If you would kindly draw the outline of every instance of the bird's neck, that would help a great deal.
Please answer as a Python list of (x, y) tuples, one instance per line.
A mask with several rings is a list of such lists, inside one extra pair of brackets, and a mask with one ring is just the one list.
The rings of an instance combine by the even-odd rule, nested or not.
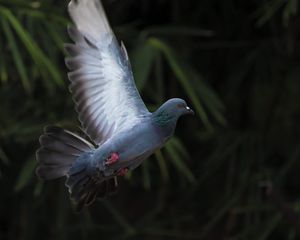
[(156, 127), (160, 129), (161, 133), (166, 137), (173, 135), (173, 134), (175, 130), (177, 121), (177, 117), (172, 116), (167, 112), (162, 109), (160, 109), (156, 111), (153, 116), (153, 123)]

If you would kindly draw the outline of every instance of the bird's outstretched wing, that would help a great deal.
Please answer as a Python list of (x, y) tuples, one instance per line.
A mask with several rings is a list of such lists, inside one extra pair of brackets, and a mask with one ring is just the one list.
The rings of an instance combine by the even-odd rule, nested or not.
[(123, 44), (119, 45), (110, 27), (100, 1), (98, 0), (72, 0), (69, 5), (69, 12), (75, 26), (69, 28), (69, 35), (75, 44), (66, 44), (65, 47), (70, 56), (66, 58), (66, 64), (70, 71), (68, 75), (71, 82), (70, 87), (79, 117), (84, 130), (96, 144), (101, 144), (115, 134), (134, 125), (140, 121), (142, 117), (149, 113), (138, 92), (135, 85), (130, 64), (126, 50)]

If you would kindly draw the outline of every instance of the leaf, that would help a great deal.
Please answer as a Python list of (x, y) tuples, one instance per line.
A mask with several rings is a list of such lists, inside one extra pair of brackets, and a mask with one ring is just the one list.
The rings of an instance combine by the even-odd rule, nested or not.
[(146, 41), (145, 41), (141, 43), (140, 43), (136, 49), (134, 51), (132, 55), (132, 66), (136, 82), (137, 88), (141, 91), (142, 91), (145, 85), (148, 78), (155, 58), (157, 54), (157, 50), (151, 45)]
[(12, 53), (13, 59), (17, 70), (19, 74), (24, 88), (27, 93), (30, 93), (32, 90), (31, 84), (30, 84), (26, 69), (26, 68), (22, 59), (21, 52), (18, 48), (17, 44), (9, 25), (6, 19), (2, 19), (2, 26), (10, 49)]
[(298, 10), (298, 0), (288, 0), (284, 9), (282, 19), (283, 17), (283, 21), (286, 27), (288, 24), (289, 20), (291, 17), (296, 15)]
[(101, 201), (104, 206), (109, 212), (111, 215), (115, 220), (123, 229), (127, 234), (131, 235), (131, 236), (136, 234), (136, 230), (127, 220), (110, 202), (105, 200), (103, 200)]
[(10, 161), (3, 149), (0, 147), (0, 160), (2, 160), (2, 161), (5, 165), (9, 165)]
[(225, 126), (227, 122), (223, 115), (223, 110), (224, 112), (225, 108), (224, 104), (223, 104), (212, 90), (204, 84), (205, 83), (199, 79), (202, 79), (198, 76), (197, 81), (198, 79), (196, 88), (199, 94), (199, 95), (207, 109), (216, 120), (217, 121), (221, 124)]
[(39, 180), (36, 185), (34, 189), (34, 196), (36, 197), (40, 196), (43, 188), (43, 184), (44, 182), (40, 180)]
[(259, 19), (257, 21), (257, 25), (258, 27), (262, 27), (267, 21), (271, 19), (280, 8), (285, 4), (286, 0), (275, 0), (271, 1), (268, 1), (264, 4), (262, 8), (257, 11), (256, 12), (254, 15), (259, 17)]
[(263, 232), (259, 235), (258, 235), (256, 239), (259, 240), (264, 240), (269, 239), (269, 237), (271, 234), (273, 232), (280, 222), (282, 218), (282, 217), (280, 213), (276, 213), (271, 219), (270, 217), (266, 225), (265, 224)]
[(170, 143), (171, 141), (171, 145), (173, 145), (176, 150), (177, 150), (179, 154), (180, 153), (182, 157), (186, 159), (189, 158), (190, 155), (189, 154), (183, 143), (182, 143), (180, 139), (174, 136), (173, 135), (172, 139), (169, 140)]
[[(6, 83), (8, 79), (7, 69), (5, 56), (4, 51), (4, 46), (3, 48), (2, 43), (0, 40), (0, 52), (2, 53), (0, 59), (0, 80), (2, 83)], [(2, 22), (3, 20), (0, 16), (0, 21)]]
[(55, 27), (54, 26), (50, 24), (46, 24), (47, 29), (49, 33), (57, 47), (59, 49), (63, 52), (64, 50), (64, 41), (61, 36), (57, 31)]
[(155, 156), (157, 160), (160, 170), (162, 178), (164, 182), (168, 182), (170, 177), (169, 178), (169, 173), (165, 158), (164, 158), (162, 153), (161, 150), (159, 150), (155, 152)]
[(155, 63), (155, 70), (156, 88), (156, 94), (153, 94), (153, 96), (157, 99), (157, 103), (159, 103), (163, 102), (165, 98), (164, 93), (165, 95), (165, 86), (163, 78), (163, 73), (164, 73), (163, 69), (163, 65), (162, 58), (161, 54), (157, 54), (156, 60)]
[(147, 159), (142, 165), (143, 181), (144, 187), (146, 190), (150, 190), (151, 188), (151, 180), (149, 170), (149, 162)]
[(0, 59), (0, 79), (2, 83), (6, 83), (8, 80), (8, 75), (5, 61), (4, 59)]
[(62, 78), (58, 69), (44, 54), (33, 39), (29, 34), (23, 27), (17, 18), (13, 15), (9, 9), (2, 7), (0, 7), (0, 12), (9, 22), (23, 43), (38, 67), (39, 67), (40, 72), (43, 76), (45, 81), (45, 85), (49, 87), (50, 88), (51, 86), (47, 81), (49, 78), (54, 80), (57, 85), (59, 86), (63, 86), (64, 84)]
[(166, 146), (166, 150), (170, 157), (170, 159), (179, 172), (180, 172), (192, 183), (194, 183), (196, 180), (193, 174), (183, 160), (179, 157), (177, 152), (176, 149), (172, 143), (173, 142), (168, 142), (168, 143)]
[(27, 161), (24, 165), (22, 169), (16, 184), (14, 190), (15, 192), (19, 192), (20, 191), (28, 184), (32, 177), (34, 172), (34, 170), (36, 166), (36, 162), (34, 158), (32, 158), (32, 160)]

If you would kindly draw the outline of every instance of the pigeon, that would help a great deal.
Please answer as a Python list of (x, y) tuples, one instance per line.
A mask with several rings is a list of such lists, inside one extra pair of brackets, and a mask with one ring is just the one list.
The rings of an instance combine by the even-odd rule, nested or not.
[(124, 176), (127, 172), (136, 168), (147, 158), (157, 150), (163, 147), (166, 142), (174, 133), (178, 119), (183, 115), (194, 113), (184, 100), (177, 98), (170, 99), (153, 112), (149, 112), (140, 96), (135, 84), (128, 55), (124, 44), (118, 42), (109, 24), (100, 0), (71, 0), (68, 7), (69, 13), (74, 25), (68, 28), (68, 32), (73, 43), (64, 45), (68, 55), (65, 60), (66, 65), (69, 70), (68, 77), (70, 81), (69, 89), (70, 89), (85, 137), (81, 137), (74, 133), (56, 126), (46, 126), (39, 140), (41, 146), (36, 153), (37, 165), (36, 172), (37, 176), (44, 180), (48, 180), (66, 177), (65, 184), (78, 210), (93, 203), (96, 199), (101, 198), (116, 191), (118, 185), (117, 176)]

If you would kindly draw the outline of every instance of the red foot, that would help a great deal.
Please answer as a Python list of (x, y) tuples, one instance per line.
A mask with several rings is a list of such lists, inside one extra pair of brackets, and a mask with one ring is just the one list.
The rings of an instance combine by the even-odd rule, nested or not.
[(119, 155), (116, 153), (112, 153), (106, 160), (105, 165), (111, 165), (115, 163), (119, 160)]
[(121, 169), (120, 169), (117, 175), (119, 176), (123, 176), (130, 170), (127, 168), (123, 168)]

